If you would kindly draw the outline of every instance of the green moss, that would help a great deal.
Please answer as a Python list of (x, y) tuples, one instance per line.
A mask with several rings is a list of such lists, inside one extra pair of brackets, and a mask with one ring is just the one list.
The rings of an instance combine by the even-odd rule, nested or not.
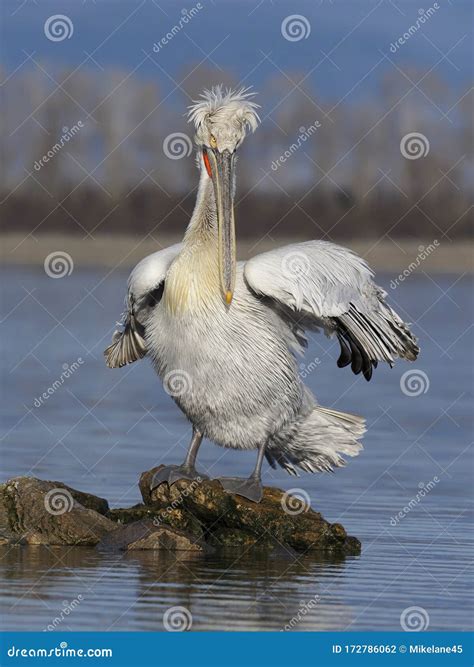
[(21, 532), (23, 528), (21, 519), (17, 511), (16, 503), (12, 494), (12, 490), (10, 485), (7, 483), (0, 486), (0, 496), (5, 509), (8, 522), (8, 527), (13, 533)]

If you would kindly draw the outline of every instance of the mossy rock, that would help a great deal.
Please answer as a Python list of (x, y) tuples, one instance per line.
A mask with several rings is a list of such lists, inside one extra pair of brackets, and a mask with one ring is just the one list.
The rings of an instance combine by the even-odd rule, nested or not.
[(116, 529), (116, 525), (103, 514), (108, 511), (108, 503), (102, 498), (78, 491), (62, 483), (42, 480), (28, 477), (16, 477), (0, 486), (0, 538), (3, 543), (37, 544), (52, 545), (82, 545), (93, 546), (99, 543), (105, 534)]
[(164, 483), (151, 492), (150, 483), (161, 466), (141, 474), (140, 485), (143, 502), (132, 507), (110, 509), (105, 499), (72, 488), (62, 483), (19, 477), (0, 485), (0, 544), (95, 545), (110, 549), (175, 551), (206, 555), (217, 550), (237, 550), (241, 552), (280, 552), (286, 555), (329, 553), (336, 556), (359, 555), (361, 546), (358, 539), (348, 536), (342, 524), (327, 522), (321, 514), (304, 505), (299, 506), (285, 491), (265, 486), (261, 503), (255, 503), (240, 496), (228, 494), (217, 480), (199, 482), (182, 479), (171, 485)]
[(150, 487), (151, 481), (159, 470), (161, 466), (141, 474), (140, 487), (145, 505), (154, 508), (179, 508), (179, 517), (191, 517), (199, 523), (206, 538), (214, 544), (237, 548), (253, 546), (271, 549), (276, 544), (299, 553), (316, 551), (340, 552), (346, 555), (359, 555), (361, 546), (357, 538), (349, 537), (341, 524), (332, 524), (325, 520), (321, 514), (302, 504), (299, 509), (297, 502), (288, 503), (288, 493), (272, 487), (264, 487), (263, 498), (259, 504), (237, 495), (228, 494), (217, 480), (197, 482), (183, 479), (171, 485), (164, 483), (151, 492)]

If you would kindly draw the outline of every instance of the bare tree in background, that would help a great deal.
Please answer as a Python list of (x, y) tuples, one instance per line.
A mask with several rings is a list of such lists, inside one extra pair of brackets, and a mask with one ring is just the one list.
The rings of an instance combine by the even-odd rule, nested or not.
[[(441, 236), (446, 232), (450, 237), (468, 235), (472, 214), (473, 133), (471, 92), (455, 91), (437, 76), (410, 69), (383, 76), (371, 98), (350, 104), (321, 99), (297, 71), (271, 77), (258, 91), (263, 125), (242, 147), (239, 157), (238, 223), (241, 234), (337, 238), (352, 235), (355, 226), (358, 235)], [(219, 83), (232, 87), (243, 85), (231, 73), (206, 65), (191, 65), (180, 73), (181, 88), (165, 98), (154, 81), (142, 81), (125, 71), (57, 71), (54, 78), (64, 84), (59, 88), (45, 75), (39, 62), (34, 69), (21, 71), (4, 85), (1, 146), (5, 229), (37, 228), (37, 232), (52, 230), (83, 232), (181, 233), (190, 214), (198, 178), (194, 156), (186, 154), (177, 159), (166, 154), (165, 145), (170, 136), (180, 132), (192, 142), (193, 132), (186, 119), (186, 108), (204, 88)], [(399, 146), (404, 136), (413, 132), (423, 133), (429, 143), (429, 151), (419, 159), (406, 159)], [(64, 133), (81, 119), (83, 126), (49, 161), (39, 164)], [(319, 128), (301, 139), (318, 120)], [(423, 80), (417, 90), (409, 82)]]

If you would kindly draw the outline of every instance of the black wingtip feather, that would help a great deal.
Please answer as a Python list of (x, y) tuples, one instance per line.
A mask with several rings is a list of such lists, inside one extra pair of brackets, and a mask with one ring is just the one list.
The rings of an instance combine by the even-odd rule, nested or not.
[(341, 353), (337, 362), (338, 367), (344, 367), (350, 363), (352, 371), (355, 375), (362, 373), (368, 382), (371, 378), (380, 358), (393, 367), (393, 357), (403, 358), (409, 360), (415, 360), (419, 351), (416, 339), (410, 331), (407, 324), (403, 323), (395, 312), (391, 309), (381, 300), (380, 311), (373, 320), (367, 315), (360, 312), (352, 303), (348, 312), (333, 320), (341, 348)]
[(353, 373), (357, 375), (362, 371), (363, 365), (363, 360), (362, 355), (360, 349), (356, 344), (352, 337), (349, 337), (349, 342), (351, 349), (352, 354), (352, 358), (351, 369)]
[(340, 355), (337, 361), (337, 367), (342, 368), (350, 364), (352, 372), (357, 375), (362, 372), (367, 382), (372, 378), (373, 370), (377, 366), (377, 362), (371, 360), (364, 349), (357, 340), (346, 328), (340, 325), (341, 331), (337, 334), (341, 349)]
[(341, 368), (345, 367), (350, 364), (351, 360), (351, 351), (349, 346), (342, 336), (338, 334), (338, 338), (341, 350), (340, 356), (337, 361), (337, 367)]
[(372, 376), (373, 368), (372, 370), (372, 365), (369, 361), (369, 366), (364, 368), (363, 370), (363, 374), (366, 380), (369, 381), (371, 380)]

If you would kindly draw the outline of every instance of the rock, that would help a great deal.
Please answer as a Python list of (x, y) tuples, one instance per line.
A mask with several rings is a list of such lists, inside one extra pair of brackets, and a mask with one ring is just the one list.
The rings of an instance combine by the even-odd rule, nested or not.
[(281, 490), (265, 486), (262, 501), (256, 504), (240, 496), (227, 494), (218, 481), (201, 481), (180, 480), (170, 487), (165, 483), (150, 492), (150, 482), (162, 465), (142, 474), (139, 484), (144, 504), (140, 506), (140, 512), (144, 510), (161, 518), (161, 522), (177, 529), (185, 530), (215, 546), (242, 548), (249, 547), (267, 550), (281, 548), (300, 553), (315, 551), (336, 552), (346, 555), (359, 555), (361, 546), (356, 538), (348, 537), (342, 525), (329, 523), (321, 515)]
[(155, 504), (151, 506), (139, 505), (130, 508), (122, 509), (122, 508), (110, 510), (107, 517), (120, 524), (128, 524), (145, 519), (150, 519), (154, 521), (157, 526), (163, 525), (176, 530), (190, 534), (195, 538), (204, 539), (204, 531), (201, 522), (192, 515), (181, 508), (169, 506), (164, 502), (161, 508)]
[(125, 550), (143, 550), (150, 549), (170, 551), (210, 552), (211, 548), (202, 541), (181, 531), (158, 525), (152, 519), (143, 519), (119, 528), (105, 536), (99, 545), (101, 548)]
[(129, 508), (110, 509), (106, 500), (78, 491), (58, 482), (47, 482), (32, 478), (18, 477), (0, 486), (0, 543), (11, 543), (85, 545), (97, 545), (101, 548), (131, 551), (144, 550), (195, 554), (204, 554), (217, 550), (232, 549), (244, 552), (261, 552), (292, 557), (296, 554), (330, 554), (336, 558), (360, 554), (361, 543), (355, 538), (348, 536), (343, 526), (337, 523), (331, 524), (316, 512), (282, 490), (265, 487), (262, 502), (256, 504), (240, 496), (227, 494), (218, 481), (203, 481), (179, 480), (170, 486), (165, 482), (151, 492), (150, 483), (160, 466), (142, 474), (139, 485), (144, 502)]
[(0, 486), (0, 540), (4, 543), (15, 543), (61, 545), (96, 545), (106, 533), (116, 529), (116, 525), (102, 514), (108, 510), (108, 503), (104, 499), (78, 491), (61, 483), (41, 480), (25, 477), (16, 477)]

